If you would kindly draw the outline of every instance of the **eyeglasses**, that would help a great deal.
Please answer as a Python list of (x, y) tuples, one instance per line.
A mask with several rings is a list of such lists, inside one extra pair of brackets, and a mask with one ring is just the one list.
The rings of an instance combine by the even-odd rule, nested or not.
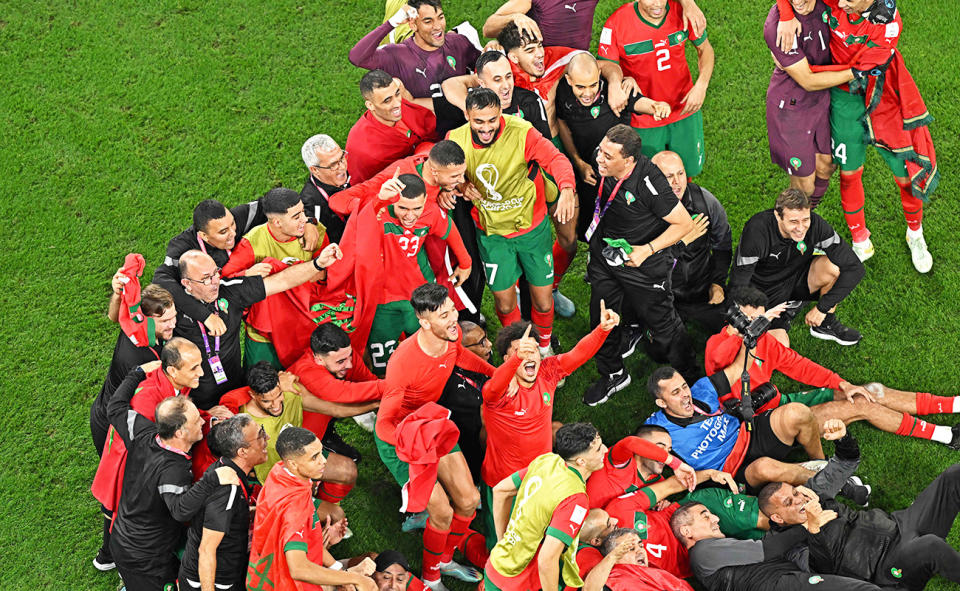
[(265, 441), (269, 438), (263, 426), (260, 426), (257, 436), (255, 441), (246, 441), (244, 448), (249, 448), (249, 446), (258, 441)]
[(341, 155), (338, 159), (328, 166), (316, 166), (316, 168), (326, 170), (330, 170), (339, 168), (346, 165), (346, 159), (348, 152), (344, 150)]
[(222, 268), (218, 267), (212, 275), (202, 278), (204, 279), (197, 280), (187, 277), (183, 277), (191, 282), (196, 283), (202, 284), (208, 286), (219, 280), (221, 276)]

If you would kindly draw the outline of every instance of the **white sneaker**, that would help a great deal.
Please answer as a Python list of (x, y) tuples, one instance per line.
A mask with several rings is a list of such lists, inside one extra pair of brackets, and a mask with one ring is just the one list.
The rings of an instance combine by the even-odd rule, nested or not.
[[(919, 273), (926, 273), (931, 270), (933, 262), (932, 256), (928, 250), (922, 232), (913, 233), (908, 230), (906, 237), (906, 241), (911, 254), (912, 264)], [(910, 237), (912, 233), (915, 237)]]
[(375, 428), (376, 418), (376, 411), (369, 411), (369, 412), (359, 415), (353, 417), (356, 423), (362, 427), (365, 430), (369, 432), (373, 432)]
[(866, 240), (859, 242), (853, 242), (852, 247), (854, 252), (860, 261), (864, 262), (870, 258), (875, 254), (875, 250), (871, 241), (868, 237)]

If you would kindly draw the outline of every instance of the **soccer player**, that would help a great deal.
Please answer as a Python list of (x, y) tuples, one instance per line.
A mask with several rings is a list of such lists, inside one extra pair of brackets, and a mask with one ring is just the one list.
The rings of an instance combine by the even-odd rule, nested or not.
[(441, 86), (442, 96), (434, 98), (434, 109), (438, 122), (438, 136), (466, 123), (465, 116), (465, 100), (470, 90), (479, 86), (493, 90), (500, 99), (503, 114), (515, 115), (532, 123), (535, 128), (549, 140), (553, 137), (547, 118), (545, 105), (538, 95), (532, 91), (515, 85), (510, 61), (501, 51), (484, 51), (477, 60), (474, 74), (446, 79)]
[(202, 352), (205, 368), (198, 387), (194, 388), (192, 396), (199, 409), (209, 409), (226, 392), (239, 386), (242, 378), (239, 331), (246, 308), (272, 295), (321, 277), (327, 267), (342, 256), (336, 243), (327, 246), (311, 264), (293, 265), (284, 270), (265, 277), (256, 276), (232, 278), (221, 282), (221, 270), (212, 257), (198, 250), (187, 251), (179, 259), (181, 282), (185, 292), (202, 304), (206, 314), (218, 315), (227, 328), (221, 337), (209, 334), (205, 325), (178, 308), (178, 320), (175, 333), (194, 343)]
[(880, 585), (922, 590), (933, 576), (938, 574), (955, 583), (960, 583), (960, 555), (946, 540), (960, 507), (960, 464), (949, 467), (922, 491), (908, 508), (891, 513), (876, 509), (861, 512), (850, 508), (834, 499), (841, 485), (851, 478), (860, 461), (859, 445), (838, 420), (834, 431), (827, 437), (836, 440), (835, 454), (825, 468), (803, 488), (780, 482), (769, 483), (758, 495), (761, 509), (770, 519), (773, 528), (801, 530), (811, 519), (811, 505), (836, 513), (836, 518), (823, 526), (817, 535), (807, 535), (805, 540), (809, 553), (810, 569), (819, 572), (838, 572)]
[(693, 469), (675, 456), (671, 455), (672, 443), (669, 433), (662, 427), (655, 425), (641, 425), (634, 436), (628, 436), (614, 444), (605, 458), (603, 468), (594, 473), (587, 482), (587, 491), (592, 508), (604, 507), (613, 499), (621, 495), (633, 492), (664, 479), (662, 474), (664, 466), (669, 466), (683, 481), (688, 489), (693, 486), (696, 477)]
[[(656, 359), (667, 358), (685, 375), (696, 376), (693, 348), (682, 322), (673, 305), (669, 283), (674, 261), (672, 246), (693, 228), (692, 220), (659, 169), (641, 154), (641, 140), (629, 126), (619, 124), (609, 130), (600, 144), (597, 157), (599, 175), (597, 198), (587, 236), (591, 254), (587, 269), (591, 287), (591, 322), (595, 325), (599, 320), (599, 302), (604, 299), (607, 306), (623, 315), (628, 309), (640, 320), (651, 334), (650, 354)], [(613, 394), (629, 385), (631, 379), (623, 364), (622, 329), (615, 329), (596, 356), (600, 377), (584, 394), (584, 403), (593, 406), (603, 403)], [(619, 259), (608, 260), (604, 252)]]
[[(725, 537), (718, 525), (718, 519), (702, 504), (693, 502), (680, 506), (671, 519), (671, 527), (675, 535), (688, 550), (692, 568), (698, 581), (709, 591), (767, 591), (774, 588), (783, 591), (807, 591), (813, 586), (819, 591), (880, 591), (880, 587), (851, 578), (827, 574), (818, 574), (800, 568), (788, 558), (790, 551), (803, 540), (805, 532), (799, 531), (766, 534), (762, 540), (737, 540)], [(815, 516), (811, 508), (810, 533), (816, 533), (831, 517), (830, 513), (817, 511)]]
[[(367, 412), (376, 406), (375, 402), (348, 404), (330, 402), (314, 395), (303, 387), (296, 375), (286, 372), (280, 374), (271, 366), (263, 361), (250, 367), (246, 376), (248, 386), (228, 392), (221, 399), (221, 403), (229, 409), (248, 414), (263, 428), (268, 439), (266, 460), (254, 469), (261, 484), (265, 482), (271, 469), (281, 458), (276, 448), (277, 437), (286, 427), (303, 427), (305, 411), (338, 416), (348, 416), (352, 413)], [(331, 505), (336, 505), (348, 494), (356, 482), (357, 470), (355, 463), (345, 456), (324, 448), (327, 466), (317, 491), (317, 498)], [(324, 511), (330, 512), (333, 507), (327, 506)], [(322, 430), (317, 437), (322, 437)]]
[(725, 321), (725, 310), (723, 306), (725, 297), (724, 290), (732, 257), (732, 235), (724, 207), (710, 191), (694, 183), (689, 183), (682, 159), (675, 152), (665, 151), (655, 155), (651, 160), (663, 173), (674, 193), (694, 221), (694, 230), (681, 238), (680, 251), (673, 271), (671, 283), (677, 311), (685, 321), (696, 320), (711, 333), (718, 331)]
[[(894, 3), (881, 0), (823, 0), (830, 10), (826, 20), (831, 32), (829, 44), (834, 63), (854, 67), (855, 83), (831, 88), (831, 108), (830, 115), (834, 162), (841, 168), (841, 202), (853, 242), (861, 259), (866, 261), (874, 252), (865, 221), (862, 176), (867, 144), (874, 145), (892, 173), (900, 190), (901, 204), (907, 224), (906, 240), (914, 267), (921, 273), (929, 272), (933, 262), (922, 233), (923, 204), (937, 187), (939, 178), (934, 149), (928, 126), (932, 119), (897, 47), (904, 26)], [(781, 21), (791, 21), (795, 14), (788, 0), (777, 0)], [(784, 43), (792, 39), (792, 35), (785, 35)]]
[(346, 150), (354, 155), (348, 160), (348, 170), (352, 184), (360, 183), (373, 176), (389, 164), (412, 154), (421, 143), (435, 140), (436, 120), (432, 112), (402, 97), (403, 88), (399, 80), (381, 69), (369, 71), (361, 78), (359, 86), (367, 110), (352, 127), (347, 137)]
[(801, 484), (814, 473), (800, 464), (788, 464), (783, 462), (795, 444), (801, 444), (811, 459), (823, 459), (819, 426), (813, 412), (806, 406), (796, 403), (788, 404), (754, 417), (751, 433), (736, 415), (722, 413), (713, 382), (716, 376), (701, 378), (690, 388), (682, 376), (671, 367), (661, 367), (653, 372), (648, 381), (648, 390), (659, 410), (652, 414), (644, 423), (662, 426), (670, 433), (674, 453), (698, 470), (715, 469), (735, 475), (737, 482), (744, 482), (755, 488), (774, 479)]
[(546, 46), (564, 46), (586, 51), (590, 49), (591, 34), (595, 10), (599, 0), (579, 0), (575, 2), (564, 0), (507, 0), (484, 23), (482, 31), (485, 36), (491, 38), (497, 37), (504, 27), (511, 23), (529, 36), (541, 39)]
[[(375, 432), (375, 441), (382, 460), (402, 488), (409, 480), (409, 467), (396, 456), (396, 428), (402, 419), (426, 403), (437, 401), (455, 366), (491, 376), (494, 368), (471, 352), (464, 349), (461, 343), (456, 309), (445, 288), (435, 284), (424, 284), (413, 291), (410, 300), (421, 328), (399, 345), (387, 365), (386, 390), (378, 414)], [(432, 588), (439, 588), (441, 572), (475, 582), (475, 572), (452, 561), (453, 552), (469, 528), (479, 501), (479, 494), (474, 486), (463, 453), (455, 449), (439, 459), (438, 479), (427, 507), (429, 516), (423, 536), (424, 545), (422, 575), (425, 584)]]
[(831, 30), (823, 15), (829, 10), (822, 0), (804, 0), (793, 5), (793, 12), (802, 23), (802, 31), (788, 51), (782, 51), (777, 43), (777, 27), (780, 21), (780, 13), (776, 4), (771, 8), (764, 25), (763, 34), (775, 65), (766, 94), (766, 119), (771, 160), (789, 175), (791, 188), (803, 190), (810, 198), (812, 208), (817, 206), (828, 188), (830, 177), (836, 168), (832, 161), (830, 138), (830, 88), (853, 80), (853, 70), (813, 72), (810, 66), (830, 64)]
[[(532, 299), (531, 319), (539, 334), (541, 353), (549, 353), (552, 332), (554, 263), (549, 222), (546, 218), (547, 208), (544, 170), (554, 178), (560, 191), (554, 215), (562, 223), (570, 222), (576, 215), (575, 181), (569, 161), (526, 121), (502, 115), (499, 97), (491, 89), (477, 89), (468, 97), (466, 104), (469, 123), (451, 132), (449, 137), (464, 149), (466, 156), (468, 178), (474, 186), (474, 218), (480, 231), (477, 236), (480, 253), (501, 325), (507, 326), (520, 319), (514, 287), (522, 272), (529, 282)], [(535, 170), (529, 168), (531, 160), (536, 162)]]
[(263, 589), (268, 584), (278, 591), (300, 589), (303, 583), (334, 586), (353, 585), (360, 591), (377, 591), (376, 583), (366, 575), (373, 574), (365, 563), (343, 570), (324, 546), (321, 550), (323, 559), (319, 564), (310, 560), (307, 554), (318, 555), (314, 546), (322, 544), (321, 532), (316, 528), (315, 509), (311, 493), (311, 481), (322, 477), (326, 464), (320, 439), (309, 430), (292, 426), (282, 430), (276, 439), (276, 448), (281, 460), (271, 469), (258, 500), (253, 530), (246, 582), (248, 589)]
[(110, 541), (111, 551), (124, 584), (133, 590), (159, 589), (176, 584), (178, 566), (174, 552), (185, 522), (191, 520), (217, 485), (239, 485), (239, 480), (234, 469), (223, 467), (210, 472), (193, 485), (189, 451), (202, 437), (203, 418), (194, 404), (185, 396), (168, 397), (154, 407), (156, 422), (131, 408), (131, 399), (137, 391), (137, 385), (147, 377), (147, 373), (159, 367), (161, 362), (153, 361), (130, 371), (108, 404), (108, 417), (112, 427), (128, 449), (130, 469), (123, 474), (123, 494), (120, 499)]
[(641, 542), (641, 538), (634, 529), (623, 527), (613, 531), (604, 542), (602, 549), (605, 555), (587, 577), (584, 584), (584, 591), (694, 591), (689, 584), (666, 570), (651, 565), (648, 561), (649, 554)]
[(326, 134), (317, 134), (306, 140), (301, 150), (302, 159), (309, 172), (308, 176), (300, 193), (307, 215), (314, 218), (324, 226), (331, 242), (340, 243), (345, 226), (345, 218), (332, 210), (329, 204), (330, 196), (349, 187), (350, 183), (347, 161), (347, 152), (341, 149), (335, 140)]
[(786, 188), (777, 198), (774, 208), (757, 213), (745, 223), (736, 252), (729, 282), (730, 289), (753, 284), (767, 296), (767, 303), (771, 308), (788, 301), (788, 306), (770, 326), (771, 333), (785, 345), (789, 346), (788, 330), (794, 317), (799, 313), (806, 301), (818, 301), (803, 317), (813, 337), (847, 346), (857, 344), (862, 337), (858, 331), (843, 324), (835, 317), (836, 307), (853, 291), (865, 274), (864, 267), (850, 247), (821, 216), (811, 211), (809, 199), (802, 190)]
[[(619, 64), (625, 77), (633, 77), (642, 94), (654, 100), (667, 102), (671, 108), (670, 116), (658, 120), (651, 115), (633, 114), (631, 123), (641, 137), (643, 154), (648, 157), (667, 149), (680, 154), (689, 177), (697, 176), (702, 170), (705, 152), (701, 109), (714, 67), (714, 51), (707, 37), (706, 28), (698, 33), (684, 19), (686, 8), (674, 0), (638, 0), (619, 7), (606, 21), (601, 33), (598, 50), (598, 58)], [(688, 40), (693, 44), (698, 54), (698, 79), (693, 84), (683, 45)]]
[(570, 423), (557, 430), (554, 446), (556, 453), (546, 453), (537, 458), (526, 468), (504, 479), (494, 487), (492, 508), (499, 541), (492, 551), (485, 567), (484, 588), (491, 591), (516, 589), (547, 590), (557, 589), (561, 580), (575, 587), (582, 586), (575, 557), (577, 549), (574, 543), (588, 513), (588, 501), (584, 484), (589, 475), (601, 467), (606, 448), (595, 428), (588, 423)]
[(192, 589), (214, 588), (219, 589), (239, 589), (243, 586), (249, 552), (250, 509), (253, 491), (247, 479), (247, 474), (267, 459), (267, 434), (249, 415), (239, 414), (215, 424), (207, 437), (220, 459), (208, 468), (206, 472), (214, 472), (222, 467), (234, 470), (240, 483), (230, 487), (219, 487), (208, 498), (189, 527), (178, 578)]
[[(446, 31), (446, 19), (440, 0), (408, 0), (407, 4), (387, 21), (369, 33), (349, 51), (349, 61), (356, 66), (370, 70), (380, 69), (401, 80), (413, 96), (419, 98), (429, 97), (439, 92), (439, 85), (445, 78), (466, 74), (475, 62), (480, 52), (466, 36)], [(399, 43), (377, 46), (400, 23), (406, 23), (413, 32), (413, 36)]]

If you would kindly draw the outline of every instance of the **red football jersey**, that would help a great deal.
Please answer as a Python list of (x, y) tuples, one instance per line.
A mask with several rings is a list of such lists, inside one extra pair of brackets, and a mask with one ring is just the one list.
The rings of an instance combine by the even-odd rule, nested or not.
[(619, 63), (625, 77), (631, 77), (635, 79), (643, 96), (670, 104), (672, 111), (670, 117), (656, 122), (651, 115), (632, 114), (631, 125), (637, 128), (650, 128), (664, 126), (690, 115), (679, 115), (683, 107), (681, 101), (693, 86), (692, 78), (685, 56), (685, 41), (691, 40), (697, 47), (708, 39), (706, 29), (700, 37), (695, 37), (693, 30), (684, 28), (682, 7), (674, 0), (668, 0), (665, 16), (659, 25), (652, 24), (642, 16), (635, 2), (623, 5), (607, 19), (601, 33), (597, 57)]
[(403, 227), (398, 218), (393, 215), (393, 204), (381, 210), (379, 216), (383, 230), (383, 259), (384, 269), (389, 270), (390, 276), (384, 283), (384, 294), (383, 303), (409, 300), (413, 290), (426, 282), (433, 282), (435, 277), (422, 247), (427, 236), (434, 236), (445, 241), (452, 230), (452, 220), (433, 200), (427, 199), (421, 216), (410, 229)]
[(558, 46), (544, 47), (544, 57), (545, 71), (543, 76), (536, 80), (531, 80), (530, 76), (511, 61), (511, 69), (514, 76), (516, 86), (535, 92), (546, 103), (550, 91), (564, 74), (567, 64), (577, 54), (586, 52), (574, 48)]
[(672, 515), (679, 507), (678, 503), (673, 503), (663, 511), (651, 510), (652, 495), (642, 490), (621, 496), (611, 501), (605, 508), (609, 515), (618, 520), (618, 527), (633, 527), (639, 536), (647, 553), (649, 565), (665, 570), (681, 578), (692, 577), (687, 551), (673, 534), (669, 523)]
[(613, 465), (609, 452), (605, 455), (603, 468), (591, 474), (587, 481), (587, 491), (590, 501), (590, 508), (602, 508), (613, 499), (621, 495), (639, 490), (651, 484), (663, 480), (663, 476), (659, 474), (652, 474), (648, 480), (644, 480), (640, 474), (635, 457), (630, 459), (627, 463), (618, 467)]

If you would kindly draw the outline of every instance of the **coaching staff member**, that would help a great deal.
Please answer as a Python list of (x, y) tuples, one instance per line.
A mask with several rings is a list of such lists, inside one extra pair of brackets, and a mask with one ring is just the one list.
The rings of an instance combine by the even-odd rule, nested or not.
[(806, 313), (805, 320), (815, 338), (834, 341), (842, 345), (854, 345), (862, 338), (859, 332), (840, 323), (834, 313), (837, 305), (852, 292), (865, 274), (865, 268), (852, 249), (823, 218), (811, 211), (809, 199), (801, 189), (787, 189), (778, 196), (774, 208), (754, 215), (744, 227), (735, 256), (730, 281), (731, 288), (753, 284), (767, 295), (769, 308), (788, 301), (797, 302), (770, 325), (770, 334), (789, 347), (788, 331), (792, 320), (799, 311), (804, 301), (819, 300), (815, 307)]
[(200, 513), (192, 520), (178, 578), (181, 589), (240, 590), (244, 587), (249, 550), (250, 506), (252, 491), (246, 476), (256, 466), (267, 460), (267, 435), (263, 428), (248, 415), (241, 413), (218, 423), (212, 428), (208, 440), (212, 451), (221, 458), (209, 467), (206, 473), (225, 467), (237, 474), (240, 484), (217, 488), (207, 499)]
[(132, 369), (118, 388), (108, 406), (108, 418), (128, 449), (127, 468), (124, 475), (123, 490), (111, 539), (111, 553), (128, 591), (159, 591), (176, 582), (177, 562), (174, 552), (181, 533), (182, 523), (191, 519), (220, 482), (224, 484), (240, 484), (232, 468), (208, 472), (194, 485), (189, 450), (202, 436), (203, 418), (188, 396), (168, 397), (157, 405), (154, 422), (133, 410), (130, 401), (148, 372), (159, 367), (159, 360)]
[[(694, 227), (692, 219), (658, 168), (641, 154), (641, 142), (635, 131), (627, 125), (617, 124), (608, 131), (598, 147), (597, 162), (601, 179), (592, 219), (586, 233), (590, 248), (588, 274), (591, 286), (591, 324), (596, 327), (600, 320), (600, 299), (605, 300), (605, 306), (623, 316), (625, 304), (630, 306), (652, 336), (650, 355), (668, 360), (685, 378), (696, 379), (695, 359), (690, 340), (674, 307), (671, 289), (671, 273), (674, 262), (672, 247)], [(621, 327), (615, 327), (595, 357), (600, 377), (585, 393), (583, 402), (594, 407), (630, 383), (630, 375), (625, 372), (621, 355)], [(620, 241), (625, 260), (619, 264), (603, 255), (605, 247), (618, 248), (612, 241)]]

